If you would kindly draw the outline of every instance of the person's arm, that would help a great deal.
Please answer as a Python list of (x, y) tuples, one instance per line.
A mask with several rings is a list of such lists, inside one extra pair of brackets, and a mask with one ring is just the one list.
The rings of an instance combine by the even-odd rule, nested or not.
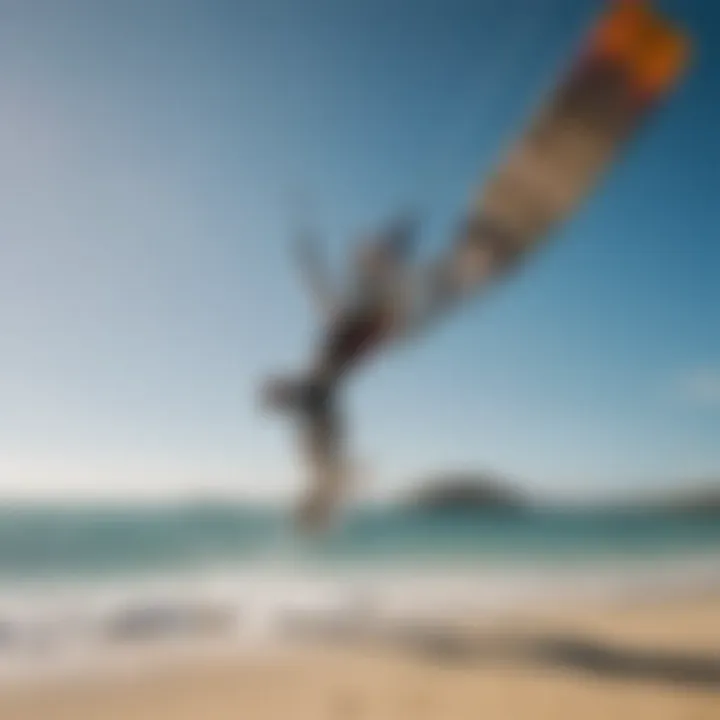
[(327, 270), (319, 255), (317, 244), (317, 238), (306, 232), (301, 232), (296, 239), (294, 247), (294, 256), (303, 281), (307, 288), (315, 305), (324, 316), (332, 315), (338, 306), (338, 298), (330, 283)]

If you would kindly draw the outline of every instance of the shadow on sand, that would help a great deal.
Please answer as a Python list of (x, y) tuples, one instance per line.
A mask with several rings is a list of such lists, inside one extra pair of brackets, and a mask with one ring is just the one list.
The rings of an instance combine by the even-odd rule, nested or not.
[(326, 640), (358, 641), (396, 649), (443, 664), (479, 664), (485, 662), (507, 662), (525, 666), (568, 670), (600, 678), (629, 681), (659, 682), (720, 692), (720, 655), (703, 655), (674, 651), (643, 649), (602, 642), (589, 637), (575, 634), (502, 634), (494, 633), (481, 635), (452, 629), (423, 626), (406, 627), (378, 632), (356, 634), (346, 627), (322, 633)]
[(720, 654), (713, 656), (635, 648), (601, 642), (591, 638), (574, 635), (553, 635), (472, 637), (466, 634), (415, 629), (395, 635), (395, 640), (402, 647), (435, 660), (464, 663), (497, 660), (576, 671), (600, 677), (638, 681), (652, 681), (720, 690)]

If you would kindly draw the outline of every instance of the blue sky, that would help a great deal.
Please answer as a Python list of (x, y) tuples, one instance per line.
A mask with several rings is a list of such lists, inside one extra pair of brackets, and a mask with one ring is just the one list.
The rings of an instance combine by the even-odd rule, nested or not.
[[(477, 181), (489, 172), (572, 48), (596, 3), (589, 0), (236, 0), (23, 0), (3, 0), (0, 30), (0, 198), (0, 496), (157, 495), (215, 492), (286, 498), (299, 487), (291, 427), (257, 415), (255, 385), (269, 371), (300, 369), (312, 350), (316, 321), (289, 262), (290, 199), (299, 191), (309, 198), (340, 278), (352, 238), (407, 202), (419, 202), (425, 214), (424, 249), (429, 254), (441, 246)], [(679, 478), (720, 474), (720, 262), (718, 186), (720, 179), (720, 49), (716, 37), (720, 8), (706, 0), (675, 0), (661, 4), (695, 33), (699, 47), (693, 72), (590, 201), (521, 274), (449, 319), (417, 345), (397, 350), (355, 381), (349, 395), (356, 454), (367, 470), (366, 493), (382, 495), (434, 470), (489, 469), (517, 478), (538, 492), (582, 495), (663, 485)]]

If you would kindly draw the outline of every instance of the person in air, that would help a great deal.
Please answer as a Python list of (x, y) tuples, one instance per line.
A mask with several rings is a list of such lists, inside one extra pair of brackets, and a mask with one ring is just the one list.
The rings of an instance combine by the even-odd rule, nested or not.
[(302, 527), (312, 529), (325, 525), (344, 491), (348, 473), (344, 450), (345, 428), (338, 404), (338, 392), (349, 374), (387, 342), (400, 334), (409, 299), (408, 266), (415, 245), (417, 224), (414, 217), (405, 215), (398, 218), (382, 231), (361, 243), (356, 251), (351, 285), (339, 293), (329, 282), (313, 243), (306, 237), (298, 245), (297, 261), (323, 319), (319, 346), (309, 370), (298, 378), (273, 378), (263, 387), (263, 404), (265, 408), (294, 414), (300, 423), (304, 452), (312, 473), (308, 494), (300, 506), (297, 520)]

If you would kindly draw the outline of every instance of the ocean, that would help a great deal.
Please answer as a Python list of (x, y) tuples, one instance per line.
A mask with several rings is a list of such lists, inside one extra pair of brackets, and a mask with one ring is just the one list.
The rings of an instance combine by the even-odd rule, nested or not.
[(225, 505), (191, 504), (170, 506), (20, 506), (0, 508), (0, 581), (6, 584), (22, 581), (75, 578), (98, 581), (126, 576), (145, 576), (206, 569), (217, 565), (242, 567), (258, 562), (271, 561), (311, 566), (371, 566), (375, 565), (428, 566), (438, 563), (480, 568), (484, 563), (560, 562), (666, 558), (720, 551), (720, 515), (712, 513), (568, 510), (417, 512), (394, 509), (365, 510), (349, 516), (325, 536), (307, 540), (293, 534), (286, 516), (280, 511)]
[(213, 641), (236, 644), (279, 637), (303, 622), (436, 620), (470, 614), (496, 614), (550, 603), (624, 599), (654, 599), (670, 594), (720, 588), (720, 516), (712, 513), (575, 510), (424, 512), (393, 508), (366, 509), (349, 515), (325, 536), (309, 539), (296, 536), (283, 511), (219, 503), (189, 503), (172, 505), (6, 506), (0, 509), (0, 676), (24, 670), (36, 675), (39, 663), (49, 667), (70, 667), (69, 658), (85, 659), (118, 647)]

